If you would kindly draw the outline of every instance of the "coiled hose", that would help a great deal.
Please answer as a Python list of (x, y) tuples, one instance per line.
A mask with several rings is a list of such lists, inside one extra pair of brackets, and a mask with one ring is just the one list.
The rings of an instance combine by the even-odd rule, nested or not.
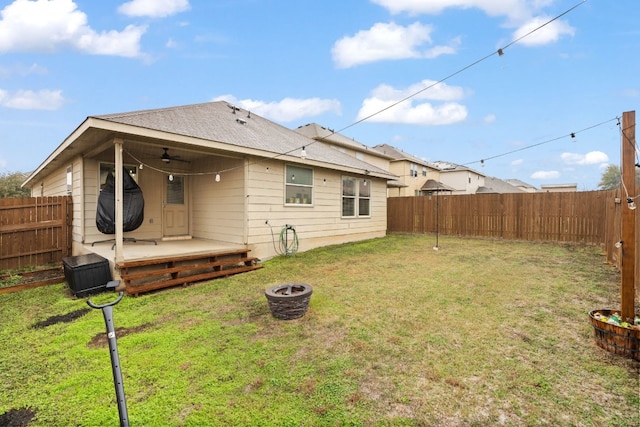
[(299, 241), (297, 233), (293, 225), (286, 225), (281, 229), (279, 238), (280, 248), (280, 253), (289, 256), (294, 255), (298, 252)]

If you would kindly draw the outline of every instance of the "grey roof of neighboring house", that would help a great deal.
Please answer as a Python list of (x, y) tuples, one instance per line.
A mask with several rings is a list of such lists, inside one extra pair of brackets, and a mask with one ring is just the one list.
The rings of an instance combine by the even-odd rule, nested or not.
[(456, 163), (444, 161), (436, 161), (431, 163), (432, 166), (440, 170), (440, 172), (469, 171), (481, 176), (486, 177), (483, 173), (463, 165), (456, 164)]
[(536, 187), (532, 185), (518, 179), (505, 179), (504, 181), (514, 186), (519, 187), (534, 189), (536, 189)]
[(496, 193), (500, 194), (511, 193), (524, 193), (525, 191), (503, 180), (493, 177), (485, 177), (485, 185), (478, 188), (477, 193)]
[(410, 161), (414, 163), (430, 167), (436, 169), (436, 167), (431, 163), (423, 159), (421, 159), (411, 154), (405, 152), (397, 148), (387, 144), (380, 144), (373, 147), (373, 149), (395, 160), (403, 160)]
[(334, 149), (326, 143), (313, 140), (294, 131), (246, 110), (234, 106), (224, 101), (205, 103), (120, 113), (90, 116), (67, 137), (63, 142), (36, 170), (27, 180), (25, 184), (43, 173), (54, 160), (66, 160), (68, 148), (73, 145), (82, 150), (95, 142), (90, 141), (110, 135), (137, 135), (145, 132), (156, 135), (152, 138), (170, 141), (180, 135), (191, 146), (266, 157), (281, 158), (293, 161), (300, 158), (301, 149), (305, 146), (306, 156), (305, 161), (310, 164), (314, 162), (322, 164), (326, 167), (345, 170), (359, 170), (363, 173), (391, 180), (396, 176), (387, 171)]
[(393, 158), (366, 145), (344, 135), (336, 132), (332, 129), (327, 128), (315, 123), (309, 123), (309, 124), (298, 126), (294, 131), (315, 140), (322, 140), (332, 144), (352, 149), (361, 152), (366, 152), (379, 157), (390, 159)]
[(455, 189), (454, 188), (433, 179), (428, 179), (425, 183), (421, 188), (421, 190), (426, 191), (455, 191)]

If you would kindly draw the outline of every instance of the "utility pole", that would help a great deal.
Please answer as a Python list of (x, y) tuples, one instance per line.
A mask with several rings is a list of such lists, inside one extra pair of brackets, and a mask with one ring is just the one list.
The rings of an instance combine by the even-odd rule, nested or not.
[(635, 129), (635, 111), (623, 112), (622, 123), (621, 155), (622, 159), (622, 180), (623, 194), (627, 199), (622, 208), (621, 223), (622, 257), (621, 286), (621, 310), (622, 320), (633, 324), (635, 313), (635, 278), (636, 256), (636, 216), (635, 199), (636, 195), (635, 174), (635, 156), (636, 152)]

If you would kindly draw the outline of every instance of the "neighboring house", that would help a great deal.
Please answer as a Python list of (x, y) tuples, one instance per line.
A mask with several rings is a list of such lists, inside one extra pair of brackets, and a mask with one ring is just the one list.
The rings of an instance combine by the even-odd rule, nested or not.
[(449, 162), (441, 161), (438, 161), (430, 163), (439, 169), (439, 181), (448, 186), (454, 189), (452, 193), (453, 195), (464, 194), (476, 194), (481, 187), (486, 187), (485, 182), (486, 176), (468, 167)]
[[(144, 248), (144, 257), (149, 257), (165, 243), (190, 239), (184, 250), (196, 250), (196, 243), (217, 242), (246, 248), (262, 260), (278, 255), (278, 234), (285, 225), (294, 225), (301, 251), (321, 246), (385, 236), (386, 232), (386, 199), (387, 181), (395, 178), (388, 170), (342, 152), (321, 141), (315, 141), (248, 111), (222, 101), (201, 104), (87, 117), (44, 161), (27, 179), (23, 186), (31, 189), (32, 196), (73, 195), (73, 255), (79, 255), (100, 250), (108, 252), (109, 246), (91, 244), (109, 237), (100, 233), (96, 226), (97, 199), (108, 174), (113, 172), (116, 183), (122, 183), (122, 164), (134, 176), (144, 195), (144, 222), (135, 231), (123, 232), (121, 224), (116, 224), (114, 254), (116, 263), (127, 259), (127, 249)], [(154, 239), (158, 244), (127, 243), (127, 239)], [(116, 211), (123, 206), (116, 192)]]
[(568, 183), (570, 184), (553, 184), (541, 185), (541, 187), (540, 191), (545, 192), (576, 192), (577, 190), (577, 184), (573, 183)]
[(510, 184), (526, 192), (533, 193), (538, 192), (537, 188), (529, 184), (517, 179), (507, 179), (503, 181), (505, 181)]
[(427, 181), (431, 179), (437, 181), (439, 180), (439, 169), (430, 163), (387, 144), (380, 144), (373, 147), (373, 149), (383, 154), (392, 158), (390, 162), (390, 172), (398, 176), (397, 180), (390, 182), (388, 193), (389, 197), (426, 195), (426, 192), (422, 190)]
[(390, 162), (393, 158), (353, 139), (345, 136), (332, 130), (314, 123), (309, 123), (293, 130), (316, 141), (321, 141), (329, 145), (333, 148), (339, 151), (376, 166), (384, 170), (390, 171)]
[(517, 193), (521, 193), (526, 192), (520, 188), (515, 186), (508, 182), (494, 177), (485, 177), (484, 182), (484, 186), (478, 187), (475, 194), (494, 194)]

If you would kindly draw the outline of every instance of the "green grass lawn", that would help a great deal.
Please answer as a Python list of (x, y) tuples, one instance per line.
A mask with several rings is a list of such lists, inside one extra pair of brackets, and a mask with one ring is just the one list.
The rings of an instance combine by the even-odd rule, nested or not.
[[(124, 299), (113, 309), (131, 426), (535, 426), (638, 426), (640, 422), (639, 363), (604, 351), (596, 346), (587, 313), (597, 308), (619, 308), (620, 276), (596, 247), (440, 237), (440, 251), (433, 250), (434, 236), (391, 235), (385, 238), (319, 249), (266, 262), (261, 270), (207, 282)], [(70, 322), (34, 328), (39, 321), (87, 308), (85, 300), (71, 297), (65, 284), (61, 284), (0, 296), (0, 415), (11, 409), (29, 408), (36, 414), (30, 426), (117, 426), (118, 416), (103, 316), (95, 309)], [(303, 318), (286, 321), (272, 318), (264, 293), (265, 288), (287, 282), (304, 282), (314, 287), (309, 309)], [(112, 293), (93, 297), (99, 303), (115, 298)]]

